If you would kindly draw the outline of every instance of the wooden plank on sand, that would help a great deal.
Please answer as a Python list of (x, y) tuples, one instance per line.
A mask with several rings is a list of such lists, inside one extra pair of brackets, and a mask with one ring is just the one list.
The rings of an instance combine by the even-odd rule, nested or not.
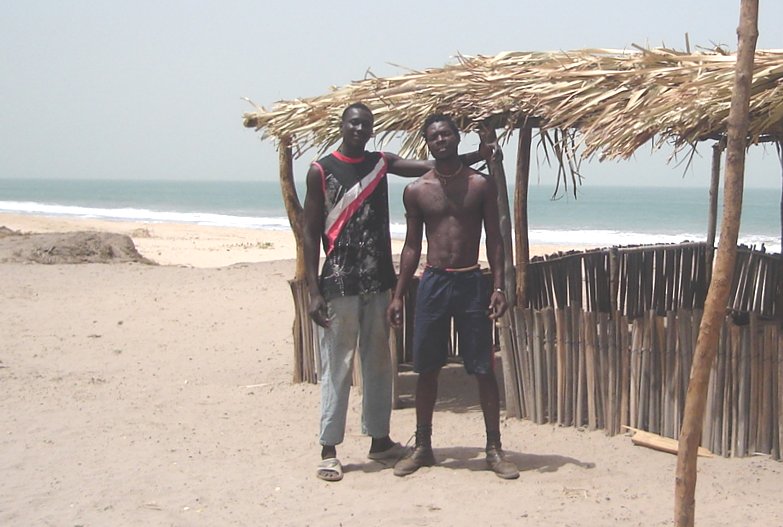
[[(674, 454), (678, 454), (678, 441), (674, 439), (661, 436), (657, 434), (626, 426), (623, 427), (635, 433), (630, 438), (634, 444), (639, 446), (643, 446), (664, 452)], [(702, 457), (714, 457), (714, 453), (703, 447), (698, 447), (698, 455)]]

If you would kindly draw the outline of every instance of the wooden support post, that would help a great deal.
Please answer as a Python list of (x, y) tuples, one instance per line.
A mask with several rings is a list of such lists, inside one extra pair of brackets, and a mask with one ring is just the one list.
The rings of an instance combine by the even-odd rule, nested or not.
[(529, 261), (529, 234), (528, 211), (528, 196), (532, 133), (532, 129), (529, 124), (525, 124), (519, 130), (514, 201), (515, 251), (516, 273), (516, 304), (527, 308), (527, 272)]
[(683, 424), (680, 436), (675, 483), (675, 503), (674, 518), (676, 527), (693, 527), (695, 518), (695, 491), (697, 475), (697, 456), (701, 435), (708, 380), (717, 345), (731, 286), (737, 249), (737, 244), (743, 192), (745, 156), (749, 118), (749, 107), (755, 50), (758, 37), (758, 0), (741, 0), (735, 80), (728, 120), (726, 173), (724, 187), (724, 203), (721, 233), (713, 275), (709, 288), (702, 319), (686, 399)]
[(508, 416), (521, 417), (521, 410), (516, 387), (518, 380), (514, 349), (515, 321), (513, 314), (516, 303), (516, 281), (513, 261), (510, 211), (506, 178), (503, 166), (503, 157), (501, 148), (496, 148), (488, 165), (490, 174), (494, 178), (498, 194), (497, 198), (501, 236), (504, 249), (504, 287), (509, 308), (500, 321), (500, 334), (504, 380), (505, 400), (506, 412)]
[(292, 152), (291, 141), (289, 137), (283, 137), (278, 147), (279, 165), (279, 179), (282, 195), (288, 218), (296, 243), (296, 268), (294, 280), (302, 279), (305, 275), (303, 248), (304, 227), (303, 222), (303, 209), (298, 197), (294, 181)]
[(783, 259), (783, 141), (779, 140), (778, 139), (777, 143), (777, 149), (781, 166), (781, 189), (780, 212), (780, 240), (781, 247), (780, 258)]
[(299, 200), (294, 182), (292, 152), (290, 137), (283, 137), (278, 145), (279, 167), (279, 180), (283, 199), (290, 225), (295, 238), (296, 246), (296, 266), (294, 278), (290, 281), (295, 307), (295, 316), (292, 328), (294, 351), (294, 382), (317, 382), (317, 367), (314, 361), (313, 343), (314, 339), (314, 333), (308, 313), (309, 296), (306, 292), (306, 287), (303, 282), (305, 274), (303, 248), (303, 209)]

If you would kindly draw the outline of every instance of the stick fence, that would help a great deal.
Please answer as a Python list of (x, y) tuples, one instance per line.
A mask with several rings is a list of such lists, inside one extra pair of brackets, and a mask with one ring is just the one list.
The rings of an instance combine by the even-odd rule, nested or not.
[[(536, 422), (603, 429), (610, 435), (620, 433), (625, 425), (677, 439), (680, 428), (690, 370), (707, 289), (707, 246), (698, 242), (676, 245), (624, 248), (569, 253), (532, 261), (528, 269), (528, 306), (513, 308), (508, 318), (513, 326), (513, 362), (519, 366), (517, 374), (504, 380), (518, 385), (505, 393), (517, 394), (520, 416)], [(781, 258), (740, 247), (730, 300), (710, 383), (702, 444), (717, 454), (737, 456), (765, 453), (779, 459), (783, 409), (783, 333), (781, 329)]]

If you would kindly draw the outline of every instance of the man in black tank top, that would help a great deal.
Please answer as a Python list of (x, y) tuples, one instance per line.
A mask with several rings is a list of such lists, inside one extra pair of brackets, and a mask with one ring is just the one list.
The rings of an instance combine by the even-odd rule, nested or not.
[[(389, 224), (387, 172), (414, 178), (433, 168), (433, 161), (409, 161), (391, 153), (367, 152), (364, 148), (373, 133), (373, 115), (367, 106), (356, 102), (344, 110), (341, 121), (342, 142), (336, 151), (313, 163), (307, 174), (307, 190), (304, 207), (304, 247), (305, 271), (310, 297), (309, 315), (320, 327), (320, 350), (321, 418), (319, 442), (322, 446), (321, 459), (316, 474), (321, 480), (336, 481), (342, 479), (342, 466), (337, 458), (336, 447), (344, 438), (354, 351), (358, 348), (362, 370), (363, 396), (362, 431), (372, 438), (368, 458), (393, 462), (405, 455), (405, 448), (390, 439), (389, 426), (392, 404), (392, 368), (385, 314), (396, 279), (392, 260)], [(467, 164), (477, 163), (489, 152), (485, 149), (461, 156)], [(324, 247), (325, 260), (320, 276), (318, 272), (320, 245)]]

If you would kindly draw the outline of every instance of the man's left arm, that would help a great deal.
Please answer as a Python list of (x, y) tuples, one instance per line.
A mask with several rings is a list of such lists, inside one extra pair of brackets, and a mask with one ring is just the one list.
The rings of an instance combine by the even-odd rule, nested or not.
[(486, 244), (486, 251), (493, 279), (493, 290), (490, 300), (490, 318), (494, 320), (502, 316), (508, 307), (504, 289), (504, 272), (505, 258), (504, 249), (500, 232), (499, 215), (497, 203), (497, 190), (494, 178), (485, 178), (486, 191), (484, 197), (483, 209)]

